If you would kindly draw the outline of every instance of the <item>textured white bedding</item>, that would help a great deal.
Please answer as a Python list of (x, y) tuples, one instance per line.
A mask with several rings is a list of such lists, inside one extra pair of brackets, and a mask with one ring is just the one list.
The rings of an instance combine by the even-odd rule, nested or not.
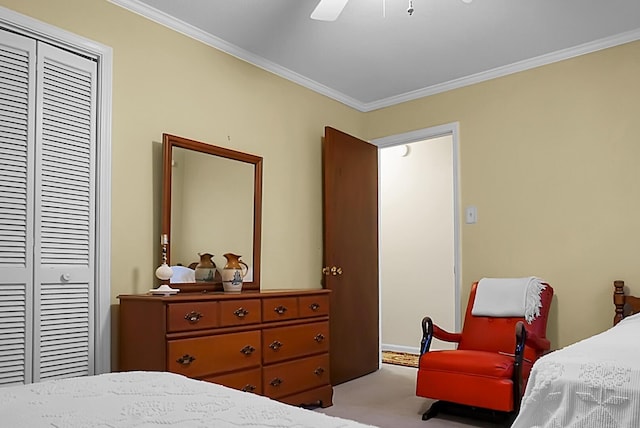
[(541, 358), (534, 364), (523, 399), (521, 411), (511, 428), (625, 428), (640, 427), (640, 313), (624, 319), (616, 326), (606, 331), (549, 354)]
[(176, 427), (185, 428), (226, 427), (339, 428), (363, 428), (367, 425), (280, 403), (261, 396), (244, 392), (166, 372), (124, 372), (43, 382), (21, 386), (0, 388), (0, 426), (15, 428), (37, 428), (44, 427), (67, 428), (125, 428)]

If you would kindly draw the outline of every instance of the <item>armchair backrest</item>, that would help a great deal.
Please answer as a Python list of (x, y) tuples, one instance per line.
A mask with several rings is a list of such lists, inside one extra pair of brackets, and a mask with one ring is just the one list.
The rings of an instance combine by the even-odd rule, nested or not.
[[(553, 295), (553, 288), (547, 284), (541, 295), (541, 303), (540, 314), (530, 324), (525, 321), (523, 317), (501, 317), (475, 316), (471, 314), (475, 298), (478, 281), (472, 284), (459, 344), (457, 350), (477, 350), (493, 352), (501, 352), (513, 355), (515, 347), (515, 326), (518, 321), (524, 321), (526, 330), (536, 335), (540, 338), (546, 338), (546, 331), (548, 315)], [(539, 357), (538, 353), (531, 348), (527, 346), (524, 353), (524, 357), (532, 361)]]

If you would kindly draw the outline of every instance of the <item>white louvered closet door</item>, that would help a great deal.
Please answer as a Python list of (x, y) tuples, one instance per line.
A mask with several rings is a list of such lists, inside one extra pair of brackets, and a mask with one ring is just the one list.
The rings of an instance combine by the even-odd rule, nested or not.
[[(15, 301), (0, 307), (0, 384), (37, 382), (46, 379), (94, 374), (94, 366), (95, 234), (96, 81), (97, 67), (94, 61), (40, 42), (34, 42), (36, 47), (26, 50), (26, 88), (4, 96), (3, 85), (0, 111), (5, 112), (5, 105), (19, 104), (20, 94), (26, 91), (27, 95), (23, 108), (16, 116), (16, 123), (26, 123), (26, 136), (2, 130), (0, 136), (2, 143), (23, 156), (20, 171), (24, 171), (23, 197), (17, 192), (0, 199), (0, 212), (4, 226), (0, 234), (0, 267), (14, 272), (15, 281), (0, 280), (0, 295)], [(12, 341), (5, 339), (5, 325), (16, 338), (16, 347), (22, 347), (24, 367), (4, 367), (21, 359), (18, 353), (11, 355)], [(16, 244), (23, 252), (17, 251), (18, 258), (10, 259), (11, 254), (5, 255), (5, 242), (14, 242), (14, 234)], [(21, 225), (5, 231), (5, 215)], [(4, 189), (4, 161), (0, 177)], [(12, 212), (12, 206), (20, 206), (22, 211)], [(4, 83), (4, 63), (0, 74)], [(31, 60), (31, 52), (35, 52), (35, 61)], [(4, 317), (12, 320), (5, 324)]]
[(94, 298), (95, 190), (95, 157), (96, 135), (95, 124), (97, 67), (95, 62), (40, 42), (37, 55), (36, 140), (34, 292), (34, 380), (93, 374), (93, 327), (92, 318)]
[(35, 141), (34, 127), (35, 111), (35, 65), (36, 41), (2, 31), (0, 42), (0, 385), (31, 382), (33, 328), (32, 315), (33, 287), (33, 247), (34, 163)]

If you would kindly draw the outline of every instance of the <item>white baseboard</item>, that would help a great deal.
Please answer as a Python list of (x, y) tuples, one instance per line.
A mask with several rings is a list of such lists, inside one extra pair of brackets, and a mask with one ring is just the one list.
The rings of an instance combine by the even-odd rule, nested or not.
[(418, 354), (421, 352), (420, 351), (419, 347), (413, 347), (400, 345), (386, 344), (382, 344), (381, 347), (382, 351), (389, 351), (407, 353), (414, 354)]

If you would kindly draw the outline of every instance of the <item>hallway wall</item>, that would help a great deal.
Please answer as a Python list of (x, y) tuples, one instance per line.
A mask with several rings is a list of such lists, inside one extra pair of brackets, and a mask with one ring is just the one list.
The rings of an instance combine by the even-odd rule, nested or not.
[[(443, 328), (453, 331), (455, 326), (454, 231), (453, 138), (449, 135), (409, 144), (407, 156), (402, 156), (403, 145), (380, 149), (380, 227), (381, 317), (383, 349), (411, 352), (417, 351), (421, 336), (421, 319), (428, 314)], [(436, 340), (433, 344), (434, 349), (451, 348), (451, 345)]]

